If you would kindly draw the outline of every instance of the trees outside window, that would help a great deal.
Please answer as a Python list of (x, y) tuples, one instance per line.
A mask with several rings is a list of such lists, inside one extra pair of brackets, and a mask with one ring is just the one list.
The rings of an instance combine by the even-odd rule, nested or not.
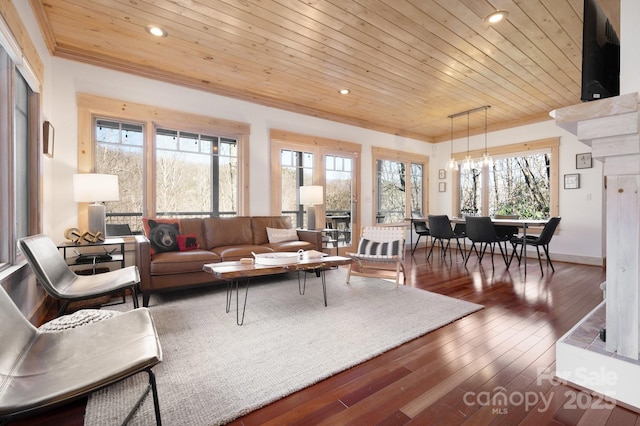
[(332, 155), (325, 156), (325, 183), (326, 181), (325, 209), (327, 214), (351, 214), (352, 195), (352, 181), (353, 161), (351, 158)]
[(215, 134), (171, 128), (162, 126), (151, 126), (147, 123), (98, 117), (94, 119), (94, 153), (95, 165), (93, 170), (97, 173), (114, 174), (119, 176), (120, 201), (107, 202), (107, 223), (127, 223), (133, 231), (141, 231), (141, 216), (193, 217), (232, 216), (238, 215), (239, 193), (239, 158), (238, 139)]
[(377, 160), (377, 217), (383, 218), (384, 222), (390, 223), (403, 221), (406, 215), (407, 189), (407, 181), (406, 164), (398, 161), (382, 160)]
[(295, 227), (307, 228), (307, 206), (301, 205), (299, 197), (300, 187), (308, 185), (322, 186), (324, 199), (322, 203), (315, 206), (316, 226), (323, 231), (326, 244), (324, 248), (344, 252), (353, 251), (352, 242), (358, 241), (359, 223), (358, 201), (359, 197), (359, 158), (361, 149), (360, 145), (348, 142), (272, 129), (270, 134), (271, 170), (271, 215), (289, 215)]
[(140, 220), (143, 211), (144, 171), (143, 161), (144, 155), (144, 126), (140, 124), (102, 119), (95, 119), (95, 151), (96, 173), (113, 174), (118, 176), (120, 199), (116, 201), (110, 201), (105, 203), (109, 217), (108, 223), (128, 224), (132, 230), (141, 230), (141, 224)]
[(424, 190), (426, 186), (426, 172), (428, 164), (428, 157), (419, 156), (414, 153), (406, 153), (378, 148), (373, 148), (376, 174), (374, 184), (376, 196), (376, 222), (393, 223), (402, 222), (414, 213), (423, 214), (428, 211), (427, 202), (427, 195)]
[(237, 141), (220, 137), (167, 129), (157, 129), (156, 134), (156, 214), (177, 217), (235, 216), (237, 212)]
[[(78, 155), (78, 173), (110, 173), (119, 175), (120, 201), (107, 203), (107, 223), (128, 223), (133, 231), (142, 230), (141, 217), (169, 216), (176, 217), (204, 217), (222, 215), (247, 215), (249, 174), (248, 151), (250, 128), (249, 124), (140, 104), (81, 93), (77, 95), (79, 141), (92, 141), (90, 149), (80, 143)], [(79, 208), (78, 227), (86, 226), (86, 214), (82, 214), (85, 206), (80, 203)]]
[[(558, 215), (558, 152), (559, 140), (555, 138), (521, 144), (494, 148), (493, 159), (489, 165), (479, 161), (473, 162), (469, 168), (463, 163), (458, 172), (457, 208), (460, 215), (481, 215), (485, 216), (504, 215), (517, 215), (521, 218), (538, 219)], [(529, 149), (523, 152), (523, 147)]]
[(535, 219), (548, 218), (550, 211), (551, 192), (550, 179), (550, 153), (540, 153), (515, 157), (496, 159), (490, 168), (489, 203), (489, 215), (517, 214), (520, 218)]
[(307, 221), (304, 206), (301, 205), (299, 199), (299, 186), (313, 185), (313, 170), (314, 154), (310, 152), (283, 149), (280, 151), (281, 171), (282, 203), (281, 214), (292, 217), (292, 222), (296, 227), (307, 228)]
[(460, 173), (460, 212), (464, 215), (474, 215), (483, 214), (483, 174), (489, 173), (488, 198), (487, 212), (489, 216), (500, 215), (517, 215), (522, 218), (537, 219), (548, 217), (550, 210), (550, 164), (549, 153), (536, 154), (495, 159), (490, 165), (475, 164), (468, 168), (463, 168)]

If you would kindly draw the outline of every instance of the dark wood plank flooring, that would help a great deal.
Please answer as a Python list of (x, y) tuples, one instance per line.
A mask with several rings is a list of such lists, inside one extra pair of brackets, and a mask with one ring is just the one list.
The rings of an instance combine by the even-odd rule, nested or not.
[[(639, 414), (619, 406), (606, 408), (599, 398), (551, 380), (555, 366), (555, 342), (603, 299), (599, 285), (605, 280), (604, 270), (599, 267), (554, 262), (555, 273), (545, 266), (543, 276), (535, 258), (530, 258), (526, 278), (515, 262), (508, 271), (500, 257), (496, 255), (494, 270), (487, 255), (480, 265), (474, 256), (465, 268), (459, 254), (444, 257), (436, 250), (428, 263), (423, 248), (407, 259), (407, 285), (485, 305), (484, 309), (265, 407), (236, 420), (231, 425), (313, 425), (419, 425), (430, 424), (507, 425), (524, 424), (547, 425), (640, 425)], [(60, 425), (81, 425), (85, 402), (81, 402), (20, 424), (41, 425), (54, 423)], [(486, 401), (501, 393), (507, 397), (506, 405), (498, 399)]]

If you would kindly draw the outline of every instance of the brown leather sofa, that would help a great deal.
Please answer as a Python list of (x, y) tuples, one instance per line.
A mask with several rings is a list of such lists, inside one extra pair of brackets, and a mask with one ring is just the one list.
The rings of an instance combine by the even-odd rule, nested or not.
[(274, 243), (269, 242), (266, 228), (290, 229), (292, 226), (290, 218), (285, 216), (249, 216), (244, 217), (180, 219), (181, 234), (196, 234), (199, 249), (186, 251), (177, 251), (152, 254), (149, 239), (145, 236), (135, 235), (135, 261), (140, 273), (140, 289), (143, 295), (143, 306), (148, 306), (151, 294), (159, 292), (211, 283), (217, 281), (211, 274), (203, 271), (204, 264), (226, 261), (236, 261), (242, 258), (253, 257), (252, 253), (285, 252), (294, 252), (300, 250), (322, 250), (322, 235), (321, 231), (297, 230), (299, 240)]

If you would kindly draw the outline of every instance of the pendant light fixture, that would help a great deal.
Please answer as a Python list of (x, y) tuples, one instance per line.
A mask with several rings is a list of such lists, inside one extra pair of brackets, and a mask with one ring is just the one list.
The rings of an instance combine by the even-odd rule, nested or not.
[(485, 120), (484, 133), (485, 141), (483, 157), (483, 164), (488, 166), (492, 161), (491, 157), (489, 155), (487, 145), (487, 117), (488, 109), (491, 107), (488, 105), (484, 107), (485, 109)]
[(453, 115), (449, 116), (451, 120), (451, 155), (449, 160), (447, 163), (447, 168), (451, 170), (456, 170), (458, 167), (457, 161), (454, 159), (453, 146)]
[(473, 165), (472, 162), (469, 149), (470, 143), (470, 121), (469, 112), (467, 112), (467, 152), (463, 166), (465, 170), (471, 170)]
[(484, 106), (461, 112), (448, 116), (451, 120), (451, 157), (447, 164), (447, 168), (452, 169), (457, 169), (458, 165), (453, 156), (453, 118), (465, 115), (467, 116), (467, 153), (462, 167), (466, 170), (470, 170), (473, 166), (473, 162), (470, 153), (470, 114), (483, 110), (485, 111), (485, 124), (484, 128), (485, 138), (485, 143), (483, 155), (483, 163), (488, 165), (491, 161), (491, 159), (488, 153), (487, 142), (487, 111), (490, 106), (486, 105)]

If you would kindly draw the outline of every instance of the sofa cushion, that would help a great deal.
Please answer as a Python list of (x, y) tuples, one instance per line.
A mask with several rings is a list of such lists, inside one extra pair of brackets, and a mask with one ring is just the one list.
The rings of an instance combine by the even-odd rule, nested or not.
[(269, 243), (269, 239), (267, 233), (266, 227), (272, 228), (287, 229), (293, 228), (291, 218), (287, 216), (255, 216), (251, 218), (251, 224), (253, 236), (253, 244), (260, 245)]
[(251, 224), (251, 217), (227, 217), (225, 218), (215, 217), (213, 218), (207, 218), (203, 220), (203, 227), (205, 240), (205, 245), (200, 247), (209, 250), (218, 247), (231, 246), (254, 245), (253, 240)]
[[(151, 275), (163, 275), (196, 272), (202, 272), (204, 263), (216, 263), (221, 261), (220, 257), (216, 254), (206, 250), (199, 249), (197, 250), (158, 253), (154, 255), (151, 263), (150, 270)], [(176, 287), (179, 287), (179, 277), (177, 277)]]
[(177, 235), (180, 234), (180, 219), (154, 218), (145, 218), (142, 219), (143, 228), (145, 235), (150, 240), (150, 250), (152, 254), (163, 252), (178, 251)]
[(272, 228), (266, 226), (266, 230), (268, 237), (268, 243), (277, 243), (285, 241), (295, 241), (299, 240), (298, 235), (296, 230), (292, 228), (288, 229)]

